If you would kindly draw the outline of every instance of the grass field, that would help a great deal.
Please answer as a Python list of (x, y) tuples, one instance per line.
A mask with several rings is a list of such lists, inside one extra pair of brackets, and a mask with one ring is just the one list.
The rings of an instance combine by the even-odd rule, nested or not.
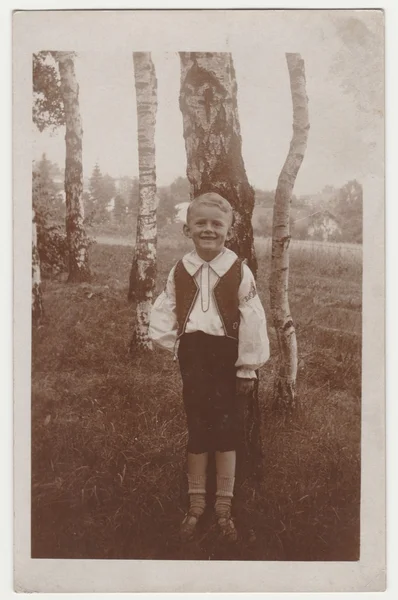
[[(181, 548), (177, 530), (185, 510), (185, 486), (184, 473), (186, 434), (178, 369), (169, 354), (156, 349), (150, 357), (131, 356), (128, 351), (133, 314), (126, 300), (131, 251), (128, 246), (93, 245), (91, 255), (94, 276), (91, 284), (70, 285), (60, 280), (44, 282), (45, 317), (40, 327), (33, 331), (32, 391), (32, 558), (244, 559), (253, 560), (358, 560), (359, 554), (361, 366), (361, 258), (358, 253), (326, 252), (313, 247), (291, 247), (290, 304), (296, 325), (300, 359), (297, 385), (301, 408), (299, 415), (285, 422), (269, 408), (277, 357), (268, 299), (269, 245), (258, 243), (258, 289), (269, 319), (271, 359), (261, 370), (260, 388), (264, 460), (259, 480), (243, 480), (236, 502), (236, 523), (242, 534), (238, 545), (229, 549), (218, 539), (211, 512), (205, 517), (197, 540)], [(186, 248), (160, 240), (158, 290), (162, 288), (169, 269)]]

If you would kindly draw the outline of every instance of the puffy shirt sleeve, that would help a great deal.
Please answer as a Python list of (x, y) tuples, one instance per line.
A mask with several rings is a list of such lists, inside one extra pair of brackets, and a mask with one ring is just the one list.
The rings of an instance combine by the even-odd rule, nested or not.
[(165, 289), (158, 297), (153, 304), (151, 312), (149, 328), (149, 335), (155, 345), (159, 346), (165, 349), (173, 352), (177, 336), (176, 300), (175, 295), (174, 273), (175, 267), (173, 267), (168, 277)]
[(270, 354), (265, 313), (257, 292), (254, 276), (247, 265), (243, 263), (243, 274), (241, 283), (239, 289), (239, 307), (240, 315), (238, 359), (236, 363), (237, 371), (237, 376), (243, 378), (256, 378), (255, 370), (261, 367), (269, 358)]

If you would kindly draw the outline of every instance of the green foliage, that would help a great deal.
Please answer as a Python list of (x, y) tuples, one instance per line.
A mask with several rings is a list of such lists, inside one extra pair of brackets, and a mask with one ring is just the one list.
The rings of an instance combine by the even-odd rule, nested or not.
[(114, 215), (114, 219), (120, 224), (122, 224), (126, 217), (127, 207), (125, 203), (124, 198), (119, 194), (117, 194), (114, 199), (114, 207), (113, 211)]
[(115, 197), (116, 193), (116, 189), (115, 182), (114, 178), (107, 174), (105, 174), (102, 179), (101, 191), (103, 200), (106, 206), (111, 199)]
[(32, 195), (33, 205), (36, 211), (46, 212), (51, 222), (59, 224), (64, 222), (65, 218), (65, 205), (63, 201), (63, 175), (58, 166), (47, 159), (46, 154), (43, 154), (41, 160), (33, 163), (32, 174)]
[(90, 224), (99, 223), (103, 224), (110, 220), (108, 207), (110, 200), (116, 196), (116, 187), (114, 178), (113, 178), (107, 174), (103, 175), (98, 163), (96, 163), (89, 181), (89, 194), (84, 196), (85, 208), (85, 215), (86, 223)]
[(362, 243), (363, 200), (363, 187), (355, 180), (351, 180), (344, 185), (338, 192), (333, 200), (333, 204), (335, 213), (342, 225), (342, 241), (358, 243)]
[(102, 203), (101, 187), (102, 179), (102, 174), (98, 163), (96, 163), (89, 181), (89, 194), (84, 197), (86, 201), (84, 206), (85, 210), (85, 217), (87, 222), (91, 223), (97, 219), (97, 215), (99, 211), (99, 208)]
[(51, 52), (43, 51), (33, 55), (33, 110), (32, 114), (33, 122), (41, 133), (46, 128), (54, 130), (59, 127), (65, 125), (65, 115), (63, 102), (60, 87), (60, 80), (57, 65)]
[(171, 224), (174, 220), (176, 213), (175, 204), (176, 204), (172, 195), (169, 187), (162, 187), (158, 189), (158, 194), (159, 202), (157, 210), (157, 223), (158, 229), (162, 229), (166, 226)]
[(35, 218), (37, 230), (37, 246), (40, 259), (40, 265), (42, 278), (49, 278), (63, 272), (66, 272), (68, 267), (68, 252), (65, 228), (58, 224), (51, 222), (51, 213), (42, 206), (37, 206), (35, 209), (36, 218)]
[(188, 179), (184, 177), (178, 177), (171, 183), (170, 188), (170, 193), (174, 201), (174, 205), (179, 203), (186, 202), (190, 200), (190, 185)]
[(36, 216), (37, 238), (37, 244), (40, 260), (41, 272), (43, 279), (67, 270), (67, 249), (65, 229), (65, 207), (61, 193), (62, 184), (55, 182), (53, 178), (61, 175), (58, 167), (43, 154), (42, 159), (37, 163), (33, 163), (32, 178), (32, 201)]

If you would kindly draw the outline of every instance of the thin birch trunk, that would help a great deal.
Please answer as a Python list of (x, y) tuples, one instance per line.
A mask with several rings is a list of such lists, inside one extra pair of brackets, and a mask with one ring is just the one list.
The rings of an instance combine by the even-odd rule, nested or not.
[(43, 313), (41, 281), (40, 259), (37, 244), (37, 232), (34, 209), (33, 208), (32, 225), (32, 325), (38, 325), (42, 317)]
[(237, 85), (231, 53), (181, 52), (181, 77), (180, 108), (183, 118), (183, 127), (187, 157), (187, 176), (191, 185), (191, 200), (200, 194), (212, 191), (217, 192), (227, 199), (233, 207), (235, 222), (232, 239), (226, 244), (241, 257), (247, 259), (249, 266), (256, 276), (257, 264), (255, 255), (251, 220), (254, 206), (254, 190), (249, 184), (242, 155), (242, 144), (237, 102)]
[(133, 55), (137, 109), (139, 172), (139, 210), (137, 220), (137, 228), (135, 252), (130, 274), (129, 300), (136, 300), (136, 319), (132, 343), (132, 347), (148, 350), (152, 348), (148, 332), (150, 314), (155, 286), (156, 274), (157, 223), (156, 218), (157, 201), (156, 188), (155, 145), (155, 132), (157, 105), (157, 84), (154, 66), (149, 52), (135, 52)]
[(290, 209), (293, 187), (306, 150), (309, 127), (308, 106), (304, 62), (299, 54), (289, 53), (286, 56), (289, 74), (293, 108), (293, 134), (287, 158), (280, 174), (275, 195), (273, 218), (271, 272), (270, 283), (270, 295), (272, 316), (278, 340), (280, 360), (279, 371), (275, 381), (274, 396), (274, 406), (280, 406), (290, 410), (296, 408), (297, 344), (296, 335), (288, 299), (290, 225), (289, 226)]
[(65, 112), (66, 132), (65, 136), (66, 148), (65, 177), (66, 212), (66, 230), (69, 259), (69, 274), (68, 281), (73, 282), (89, 281), (90, 277), (88, 257), (88, 249), (89, 243), (83, 223), (84, 213), (82, 197), (83, 189), (82, 144), (82, 126), (79, 105), (79, 87), (76, 80), (74, 65), (74, 52), (57, 52), (53, 54), (58, 62), (61, 84), (61, 91)]

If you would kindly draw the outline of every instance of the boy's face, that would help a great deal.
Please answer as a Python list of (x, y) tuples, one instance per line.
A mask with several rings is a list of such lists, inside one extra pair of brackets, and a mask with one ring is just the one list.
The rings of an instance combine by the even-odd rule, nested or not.
[(188, 238), (192, 239), (198, 254), (203, 260), (209, 261), (216, 257), (223, 249), (226, 241), (231, 238), (231, 219), (229, 215), (221, 210), (216, 206), (208, 206), (204, 204), (200, 204), (191, 210), (188, 222), (184, 227), (184, 233)]

